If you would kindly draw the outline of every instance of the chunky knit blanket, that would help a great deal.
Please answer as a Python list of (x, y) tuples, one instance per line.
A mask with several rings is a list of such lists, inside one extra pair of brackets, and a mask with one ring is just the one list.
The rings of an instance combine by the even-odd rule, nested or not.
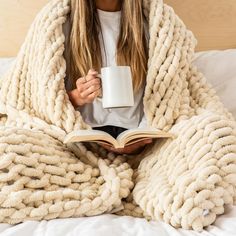
[(36, 220), (97, 215), (104, 213), (114, 213), (122, 215), (130, 215), (155, 220), (162, 220), (176, 227), (198, 230), (213, 223), (218, 215), (224, 213), (225, 205), (236, 203), (236, 124), (234, 118), (224, 107), (202, 74), (191, 64), (196, 43), (194, 36), (185, 26), (172, 9), (161, 0), (143, 0), (144, 13), (148, 19), (150, 35), (148, 69), (144, 99), (144, 110), (149, 125), (176, 134), (176, 139), (156, 140), (138, 155), (116, 155), (95, 144), (81, 143), (66, 145), (62, 143), (66, 134), (76, 129), (92, 129), (84, 121), (79, 112), (74, 109), (68, 98), (64, 84), (66, 65), (63, 55), (65, 38), (62, 29), (70, 11), (70, 0), (51, 0), (37, 15), (18, 54), (14, 64), (1, 80), (0, 111), (0, 222), (14, 224), (28, 220)]

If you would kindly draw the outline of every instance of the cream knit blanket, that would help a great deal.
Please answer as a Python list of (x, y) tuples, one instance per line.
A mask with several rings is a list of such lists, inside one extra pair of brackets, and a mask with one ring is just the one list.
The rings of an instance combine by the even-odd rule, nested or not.
[(126, 214), (164, 221), (176, 227), (199, 230), (215, 221), (217, 215), (224, 213), (225, 205), (236, 203), (236, 124), (233, 117), (224, 107), (206, 81), (203, 75), (191, 64), (196, 41), (193, 35), (175, 14), (172, 8), (164, 4), (162, 0), (144, 1), (144, 11), (149, 20), (149, 34), (150, 32), (148, 71), (144, 99), (145, 112), (149, 125), (165, 130), (169, 130), (178, 137), (173, 140), (157, 140), (136, 157), (117, 156), (94, 144), (75, 144), (67, 146), (63, 144), (63, 139), (68, 132), (79, 129), (90, 129), (81, 116), (73, 107), (68, 98), (64, 84), (66, 65), (63, 55), (65, 37), (61, 28), (70, 11), (70, 0), (53, 0), (48, 3), (36, 17), (18, 54), (14, 64), (1, 80), (0, 109), (1, 116), (0, 123), (0, 222), (13, 224), (28, 220), (37, 220), (81, 216), (88, 216), (106, 213)]

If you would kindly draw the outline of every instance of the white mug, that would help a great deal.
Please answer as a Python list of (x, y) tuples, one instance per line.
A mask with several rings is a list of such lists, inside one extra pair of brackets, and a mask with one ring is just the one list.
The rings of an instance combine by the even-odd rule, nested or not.
[(97, 98), (102, 100), (103, 109), (104, 108), (111, 108), (126, 107), (130, 107), (134, 105), (134, 99), (133, 88), (131, 70), (129, 66), (108, 66), (110, 67), (105, 67), (101, 68), (101, 73), (100, 78), (101, 76), (102, 90), (102, 98)]

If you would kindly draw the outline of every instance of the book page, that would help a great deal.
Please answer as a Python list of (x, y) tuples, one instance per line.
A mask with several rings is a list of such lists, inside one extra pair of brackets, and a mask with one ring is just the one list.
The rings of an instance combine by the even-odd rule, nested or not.
[(131, 140), (133, 140), (133, 142), (132, 143), (140, 141), (147, 138), (174, 138), (174, 135), (170, 133), (165, 132), (151, 127), (146, 127), (148, 128), (138, 128), (127, 130), (118, 135), (117, 140), (119, 143), (125, 146), (125, 144), (129, 145)]
[(94, 142), (109, 144), (109, 143), (115, 146), (119, 145), (118, 144), (116, 140), (109, 134), (108, 133), (101, 130), (76, 130), (78, 131), (74, 131), (66, 135), (65, 140), (64, 138), (64, 143), (89, 141)]
[(152, 137), (139, 137), (141, 138), (136, 138), (129, 141), (125, 140), (123, 146), (128, 146), (135, 143), (143, 141)]

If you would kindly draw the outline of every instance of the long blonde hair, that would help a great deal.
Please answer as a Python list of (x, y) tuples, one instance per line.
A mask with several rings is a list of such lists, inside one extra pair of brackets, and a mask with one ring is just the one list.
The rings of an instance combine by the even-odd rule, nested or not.
[[(95, 0), (71, 0), (70, 25), (70, 38), (68, 48), (69, 61), (67, 64), (67, 71), (69, 79), (73, 87), (75, 88), (75, 83), (78, 78), (87, 74), (89, 69), (93, 68), (99, 72), (102, 65), (102, 57), (99, 39), (99, 34), (101, 27), (97, 12)], [(144, 85), (143, 84), (146, 78), (148, 53), (147, 44), (147, 35), (145, 29), (147, 21), (146, 20), (142, 8), (142, 0), (122, 0), (121, 12), (120, 33), (117, 44), (116, 53), (116, 59), (117, 65), (130, 65), (133, 78), (133, 86), (135, 92)]]

